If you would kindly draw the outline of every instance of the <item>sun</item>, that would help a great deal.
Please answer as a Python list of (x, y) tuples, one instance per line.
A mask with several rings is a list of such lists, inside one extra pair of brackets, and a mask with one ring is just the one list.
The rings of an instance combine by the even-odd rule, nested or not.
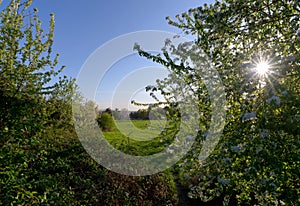
[(259, 81), (254, 81), (258, 83), (257, 87), (261, 89), (262, 88), (266, 85), (269, 84), (272, 86), (273, 79), (275, 79), (276, 71), (278, 65), (276, 65), (275, 57), (268, 56), (264, 55), (259, 55), (250, 62), (251, 67), (249, 72), (251, 77), (249, 78), (258, 80)]
[(263, 76), (267, 74), (269, 72), (270, 66), (268, 63), (269, 62), (263, 61), (262, 61), (258, 63), (255, 68), (256, 72), (260, 75)]

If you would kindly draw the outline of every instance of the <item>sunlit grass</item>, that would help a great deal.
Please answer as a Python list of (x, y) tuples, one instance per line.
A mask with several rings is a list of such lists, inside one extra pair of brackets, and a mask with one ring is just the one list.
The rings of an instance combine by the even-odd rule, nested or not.
[[(126, 120), (122, 121), (118, 121), (119, 129), (117, 128), (110, 132), (103, 132), (105, 139), (115, 148), (121, 151), (131, 155), (149, 155), (158, 153), (165, 149), (168, 145), (172, 143), (175, 133), (176, 135), (176, 130), (172, 130), (168, 131), (163, 128), (163, 131), (160, 127), (162, 124), (162, 120), (152, 120), (150, 124), (150, 121), (145, 120), (141, 120), (133, 121), (134, 125), (140, 129), (140, 132), (137, 133), (131, 132), (131, 128), (130, 124), (132, 123), (130, 120)], [(142, 132), (147, 130), (149, 130), (149, 125), (150, 127), (150, 132)], [(152, 132), (153, 136), (154, 137), (150, 137)], [(122, 130), (123, 132), (119, 131)]]
[(139, 141), (148, 141), (158, 137), (163, 130), (166, 125), (166, 121), (164, 120), (151, 120), (153, 121), (147, 120), (125, 120), (121, 121), (116, 121), (115, 124), (118, 130), (123, 134), (127, 136), (130, 136), (130, 138)]

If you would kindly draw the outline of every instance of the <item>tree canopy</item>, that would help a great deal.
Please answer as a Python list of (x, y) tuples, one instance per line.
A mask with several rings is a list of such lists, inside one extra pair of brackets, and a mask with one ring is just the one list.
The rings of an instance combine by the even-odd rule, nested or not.
[[(35, 178), (41, 178), (38, 168), (40, 166), (49, 164), (47, 158), (42, 156), (47, 155), (46, 146), (40, 142), (46, 141), (44, 137), (47, 133), (52, 135), (57, 132), (59, 128), (63, 127), (66, 131), (71, 130), (72, 119), (70, 101), (73, 97), (75, 89), (74, 80), (65, 76), (61, 77), (61, 72), (65, 67), (58, 68), (58, 54), (53, 56), (52, 51), (54, 31), (54, 15), (50, 14), (50, 21), (48, 30), (44, 31), (41, 26), (41, 22), (38, 17), (38, 10), (30, 8), (32, 1), (28, 0), (12, 0), (7, 7), (0, 11), (0, 143), (1, 147), (0, 156), (1, 163), (0, 170), (1, 178), (0, 185), (1, 189), (0, 200), (0, 204), (41, 204), (43, 197), (34, 195), (39, 191), (43, 190), (48, 185), (46, 184), (38, 188), (38, 184), (30, 182)], [(50, 178), (44, 182), (51, 182)]]
[[(58, 68), (58, 55), (52, 55), (52, 50), (54, 31), (54, 15), (50, 14), (49, 30), (47, 34), (41, 27), (41, 22), (38, 18), (37, 14), (38, 10), (34, 9), (33, 13), (27, 12), (28, 7), (31, 5), (31, 1), (11, 1), (7, 8), (1, 11), (0, 36), (0, 79), (1, 111), (0, 124), (1, 130), (8, 135), (11, 131), (31, 133), (34, 134), (46, 124), (49, 119), (55, 116), (54, 112), (63, 111), (64, 108), (56, 108), (55, 104), (64, 107), (63, 102), (70, 100), (73, 90), (73, 80), (66, 77), (59, 76), (64, 67)], [(58, 81), (54, 83), (56, 78)]]
[[(255, 0), (246, 1), (232, 0), (224, 0), (192, 9), (187, 12), (177, 16), (175, 21), (168, 17), (169, 23), (183, 30), (185, 34), (193, 35), (195, 44), (209, 60), (212, 66), (218, 73), (224, 86), (226, 97), (226, 123), (220, 140), (214, 152), (204, 161), (199, 160), (198, 156), (209, 126), (211, 122), (211, 103), (205, 82), (205, 74), (199, 76), (196, 68), (189, 64), (187, 56), (194, 54), (192, 49), (183, 44), (176, 47), (168, 42), (163, 50), (163, 55), (155, 55), (144, 51), (137, 46), (140, 55), (162, 64), (173, 74), (166, 79), (158, 81), (156, 86), (152, 87), (152, 91), (159, 90), (167, 99), (171, 99), (172, 93), (167, 89), (174, 84), (173, 79), (174, 75), (182, 79), (193, 88), (194, 96), (197, 100), (201, 115), (199, 119), (200, 128), (199, 135), (192, 151), (184, 160), (180, 166), (189, 178), (190, 186), (190, 197), (199, 198), (203, 201), (209, 201), (220, 197), (224, 204), (289, 205), (297, 205), (300, 201), (299, 158), (300, 146), (300, 52), (300, 10), (299, 1), (293, 0), (274, 1), (270, 0), (261, 1)], [(269, 69), (264, 73), (256, 72), (255, 67), (261, 63), (268, 65)]]

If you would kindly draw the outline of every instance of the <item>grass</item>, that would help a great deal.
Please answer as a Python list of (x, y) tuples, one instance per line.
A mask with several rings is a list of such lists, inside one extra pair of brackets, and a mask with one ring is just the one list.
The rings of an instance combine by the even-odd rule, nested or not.
[(164, 129), (165, 125), (167, 122), (163, 120), (154, 120), (150, 121), (148, 120), (137, 120), (129, 121), (131, 120), (126, 120), (124, 121), (116, 121), (116, 130), (120, 132), (126, 136), (138, 141), (148, 141), (153, 139), (159, 136)]
[(176, 134), (176, 130), (171, 132), (167, 132), (165, 128), (170, 127), (171, 123), (163, 120), (134, 120), (132, 121), (128, 120), (121, 121), (116, 121), (116, 127), (110, 132), (103, 132), (104, 136), (111, 145), (117, 149), (121, 150), (121, 151), (131, 155), (138, 155), (142, 156), (145, 155), (149, 155), (157, 153), (165, 149), (173, 140), (174, 135)]

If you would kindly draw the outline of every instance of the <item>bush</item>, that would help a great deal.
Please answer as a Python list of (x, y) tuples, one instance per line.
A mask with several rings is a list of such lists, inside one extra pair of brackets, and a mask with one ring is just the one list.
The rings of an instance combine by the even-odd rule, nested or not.
[(114, 127), (115, 126), (113, 117), (108, 113), (102, 113), (97, 119), (97, 121), (99, 125), (103, 132), (104, 131), (112, 131)]

